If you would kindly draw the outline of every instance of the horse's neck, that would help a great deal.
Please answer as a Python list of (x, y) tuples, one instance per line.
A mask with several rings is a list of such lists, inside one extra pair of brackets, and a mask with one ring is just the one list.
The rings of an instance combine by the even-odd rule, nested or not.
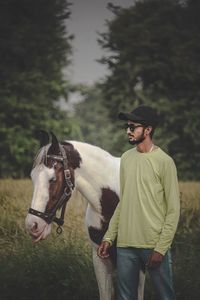
[(100, 202), (102, 194), (102, 190), (106, 188), (112, 190), (119, 196), (119, 165), (120, 159), (112, 156), (107, 152), (98, 147), (89, 145), (84, 143), (75, 142), (71, 142), (81, 155), (82, 161), (80, 168), (75, 169), (75, 183), (76, 187), (79, 191), (82, 194), (95, 210), (99, 211), (101, 208)]

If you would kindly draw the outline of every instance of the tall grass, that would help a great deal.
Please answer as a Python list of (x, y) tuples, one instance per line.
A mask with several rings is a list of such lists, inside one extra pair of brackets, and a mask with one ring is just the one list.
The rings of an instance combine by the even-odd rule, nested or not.
[(200, 299), (200, 182), (186, 182), (184, 183), (180, 183), (181, 199), (181, 216), (175, 240), (173, 248), (174, 260), (174, 265), (175, 281), (177, 293), (177, 298), (181, 300), (196, 300)]
[(24, 227), (24, 220), (31, 202), (32, 190), (31, 182), (28, 180), (4, 180), (0, 182), (0, 213), (1, 217), (0, 222), (0, 299), (5, 300), (56, 300), (69, 299), (73, 300), (80, 299), (98, 299), (98, 291), (91, 260), (91, 252), (84, 229), (83, 218), (85, 204), (81, 198), (76, 203), (74, 198), (68, 208), (63, 234), (59, 236), (55, 233), (56, 225), (53, 229), (53, 232), (49, 239), (38, 244), (33, 244), (30, 237), (26, 233)]
[[(62, 300), (67, 299), (72, 300), (85, 299), (94, 300), (98, 299), (98, 291), (91, 259), (91, 251), (85, 231), (83, 218), (85, 211), (86, 204), (77, 192), (73, 197), (68, 204), (65, 219), (64, 230), (62, 236), (57, 236), (56, 231), (56, 226), (53, 226), (52, 234), (48, 239), (36, 245), (32, 243), (31, 239), (26, 233), (24, 227), (24, 220), (31, 202), (32, 194), (32, 183), (28, 180), (0, 180), (0, 299), (5, 300)], [(179, 225), (172, 249), (174, 268), (174, 277), (177, 300), (200, 300), (200, 243), (200, 183), (196, 182), (187, 182), (185, 183), (180, 183), (181, 197), (181, 217)], [(150, 300), (154, 298), (147, 278), (145, 295), (145, 299)]]

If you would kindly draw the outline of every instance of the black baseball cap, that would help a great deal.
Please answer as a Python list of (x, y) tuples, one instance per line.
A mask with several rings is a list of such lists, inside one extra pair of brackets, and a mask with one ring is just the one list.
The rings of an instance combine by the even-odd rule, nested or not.
[(155, 128), (158, 124), (159, 120), (156, 110), (149, 106), (144, 105), (140, 105), (132, 111), (130, 112), (120, 112), (118, 116), (119, 116), (119, 119), (124, 120), (129, 120), (135, 122), (137, 122), (143, 125), (151, 126)]

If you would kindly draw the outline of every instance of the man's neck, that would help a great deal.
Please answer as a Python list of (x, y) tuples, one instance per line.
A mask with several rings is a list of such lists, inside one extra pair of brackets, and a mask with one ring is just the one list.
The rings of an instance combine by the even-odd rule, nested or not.
[(140, 153), (145, 153), (152, 152), (154, 148), (154, 145), (152, 140), (150, 139), (146, 140), (143, 141), (143, 142), (138, 145), (137, 146), (137, 151), (142, 152)]

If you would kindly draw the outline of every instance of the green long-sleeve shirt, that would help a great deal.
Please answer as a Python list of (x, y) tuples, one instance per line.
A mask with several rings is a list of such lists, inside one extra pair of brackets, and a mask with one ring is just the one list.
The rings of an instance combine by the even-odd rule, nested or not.
[(121, 158), (120, 171), (120, 201), (110, 222), (108, 230), (105, 235), (103, 240), (107, 240), (114, 241), (117, 236), (117, 247), (152, 248), (164, 255), (169, 248), (172, 242), (177, 226), (179, 218), (180, 204), (179, 191), (176, 168), (172, 158), (159, 148), (147, 153), (141, 153), (134, 148), (124, 153)]

